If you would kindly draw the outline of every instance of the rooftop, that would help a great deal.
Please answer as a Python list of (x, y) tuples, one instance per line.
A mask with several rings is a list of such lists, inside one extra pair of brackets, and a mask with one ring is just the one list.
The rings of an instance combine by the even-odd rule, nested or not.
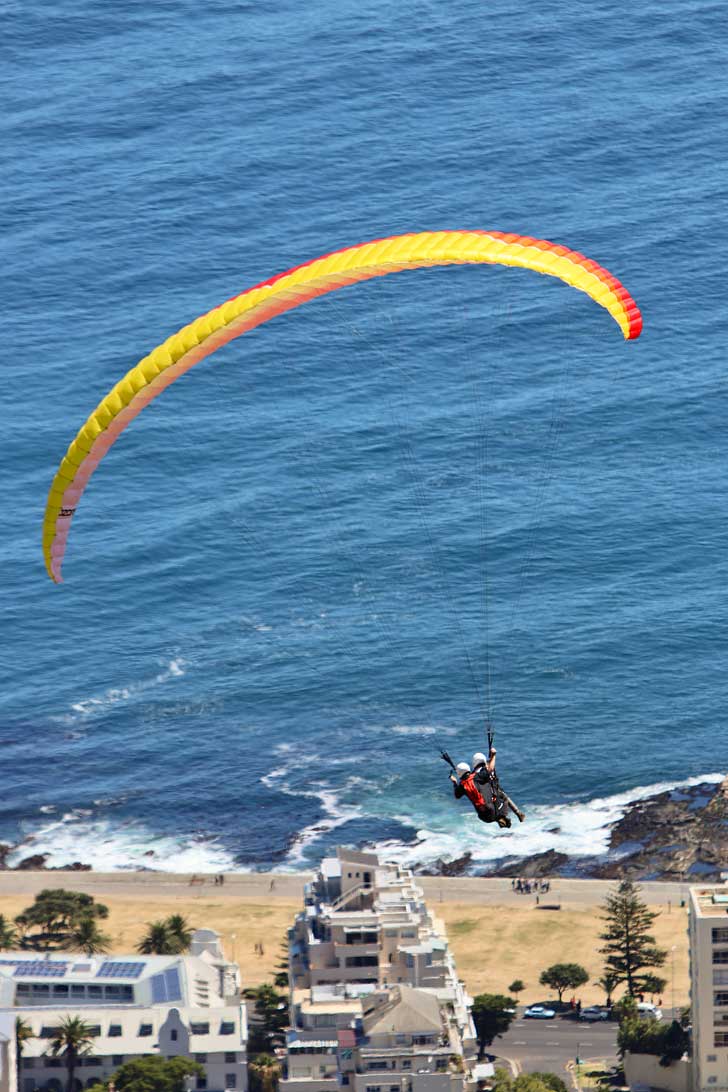
[(720, 917), (725, 918), (728, 913), (728, 885), (713, 885), (711, 886), (690, 887), (690, 897), (692, 910), (699, 917)]

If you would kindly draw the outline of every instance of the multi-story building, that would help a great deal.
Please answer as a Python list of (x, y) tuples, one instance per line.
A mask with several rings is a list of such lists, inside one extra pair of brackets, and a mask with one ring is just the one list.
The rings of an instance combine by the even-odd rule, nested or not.
[(696, 1092), (717, 1092), (728, 1089), (728, 887), (724, 886), (695, 886), (690, 889), (690, 923), (689, 927), (690, 949), (691, 1009), (693, 1048), (693, 1086)]
[(217, 934), (210, 930), (197, 930), (188, 955), (115, 957), (55, 953), (42, 957), (26, 951), (0, 953), (0, 1017), (21, 1017), (32, 1029), (34, 1036), (24, 1043), (19, 1092), (34, 1092), (38, 1089), (60, 1092), (65, 1086), (64, 1061), (49, 1056), (48, 1046), (64, 1016), (80, 1016), (91, 1029), (94, 1044), (92, 1052), (80, 1059), (76, 1080), (76, 1092), (101, 1080), (107, 1080), (121, 1064), (144, 1055), (187, 1056), (201, 1062), (206, 1074), (196, 1080), (196, 1088), (219, 1092), (247, 1090), (247, 1024), (245, 1007), (240, 1000), (238, 967), (224, 959)]
[(471, 1001), (457, 975), (443, 927), (430, 913), (410, 871), (395, 864), (381, 864), (375, 855), (339, 848), (336, 857), (323, 860), (317, 878), (306, 887), (304, 909), (289, 932), (289, 961), (291, 1028), (287, 1044), (287, 1065), (280, 1092), (328, 1092), (347, 1085), (355, 1092), (462, 1092), (494, 1072), (489, 1063), (476, 1065), (476, 1039), (470, 1011)]

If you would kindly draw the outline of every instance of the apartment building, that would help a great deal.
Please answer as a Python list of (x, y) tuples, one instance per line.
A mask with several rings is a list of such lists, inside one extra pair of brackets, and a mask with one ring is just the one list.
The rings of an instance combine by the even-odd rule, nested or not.
[(289, 963), (291, 1026), (287, 1044), (287, 1065), (280, 1092), (330, 1092), (344, 1085), (354, 1092), (463, 1092), (494, 1073), (490, 1063), (476, 1064), (477, 1045), (470, 1010), (471, 1001), (458, 978), (442, 924), (429, 911), (410, 871), (395, 864), (381, 863), (375, 855), (339, 848), (336, 857), (323, 859), (316, 879), (305, 888), (305, 905), (289, 933)]
[(693, 1087), (696, 1092), (726, 1092), (728, 1088), (728, 887), (723, 886), (695, 886), (690, 889), (690, 922), (689, 926), (691, 991), (691, 1007), (693, 1046)]
[(189, 1056), (202, 1064), (206, 1074), (196, 1080), (196, 1088), (210, 1092), (247, 1092), (247, 1024), (245, 1007), (240, 1001), (238, 967), (224, 958), (217, 933), (199, 929), (194, 935), (189, 955), (111, 957), (53, 953), (43, 958), (27, 951), (0, 952), (0, 1021), (20, 1017), (33, 1029), (33, 1036), (24, 1044), (19, 1092), (61, 1092), (65, 1087), (64, 1061), (48, 1056), (48, 1046), (64, 1016), (79, 1016), (92, 1028), (94, 1051), (81, 1059), (76, 1078), (76, 1092), (101, 1080), (106, 1081), (121, 1064), (144, 1055)]

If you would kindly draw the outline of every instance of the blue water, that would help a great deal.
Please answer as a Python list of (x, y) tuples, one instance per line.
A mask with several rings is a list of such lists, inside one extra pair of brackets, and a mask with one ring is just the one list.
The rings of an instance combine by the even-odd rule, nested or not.
[[(724, 76), (728, 13), (721, 3), (416, 3), (184, 3), (63, 0), (52, 7), (6, 3), (3, 14), (3, 475), (0, 838), (52, 854), (52, 864), (80, 858), (100, 867), (301, 867), (337, 840), (382, 844), (414, 861), (471, 849), (479, 861), (541, 848), (595, 851), (609, 821), (630, 796), (725, 769), (727, 607), (725, 288), (728, 89)], [(646, 323), (641, 341), (627, 344), (606, 312), (559, 283), (515, 270), (466, 268), (412, 272), (342, 291), (270, 322), (193, 370), (139, 417), (96, 472), (73, 524), (62, 587), (49, 584), (39, 540), (47, 488), (70, 439), (112, 382), (178, 326), (259, 280), (336, 247), (397, 232), (454, 227), (507, 229), (568, 243), (608, 266), (639, 301)], [(452, 802), (437, 744), (464, 758), (482, 747), (482, 711), (494, 715), (502, 781), (531, 815), (523, 829), (494, 836)]]

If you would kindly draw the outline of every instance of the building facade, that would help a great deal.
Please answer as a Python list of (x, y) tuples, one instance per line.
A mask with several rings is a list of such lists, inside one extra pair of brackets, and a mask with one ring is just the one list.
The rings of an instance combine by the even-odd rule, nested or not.
[(728, 887), (724, 886), (696, 886), (690, 888), (690, 921), (689, 925), (691, 992), (691, 1009), (693, 1048), (693, 1086), (696, 1092), (728, 1092)]
[(291, 1029), (288, 1035), (286, 1069), (280, 1092), (330, 1092), (343, 1086), (355, 1092), (464, 1092), (494, 1072), (489, 1064), (476, 1064), (477, 1045), (470, 1010), (471, 1001), (457, 975), (442, 924), (432, 916), (410, 871), (393, 864), (382, 864), (375, 855), (340, 848), (335, 858), (323, 859), (317, 878), (305, 888), (305, 904), (289, 934), (289, 964)]
[(78, 1015), (90, 1027), (94, 1043), (92, 1051), (80, 1060), (76, 1076), (76, 1092), (101, 1080), (105, 1081), (125, 1062), (147, 1055), (191, 1057), (201, 1063), (206, 1075), (195, 1081), (197, 1089), (213, 1092), (247, 1092), (247, 1024), (245, 1007), (240, 1000), (238, 967), (224, 959), (217, 934), (209, 930), (198, 930), (194, 935), (189, 955), (115, 957), (52, 953), (45, 958), (26, 951), (0, 953), (0, 1019), (21, 1017), (34, 1031), (23, 1047), (19, 1092), (61, 1092), (67, 1082), (63, 1060), (51, 1057), (47, 1048), (63, 1018)]

